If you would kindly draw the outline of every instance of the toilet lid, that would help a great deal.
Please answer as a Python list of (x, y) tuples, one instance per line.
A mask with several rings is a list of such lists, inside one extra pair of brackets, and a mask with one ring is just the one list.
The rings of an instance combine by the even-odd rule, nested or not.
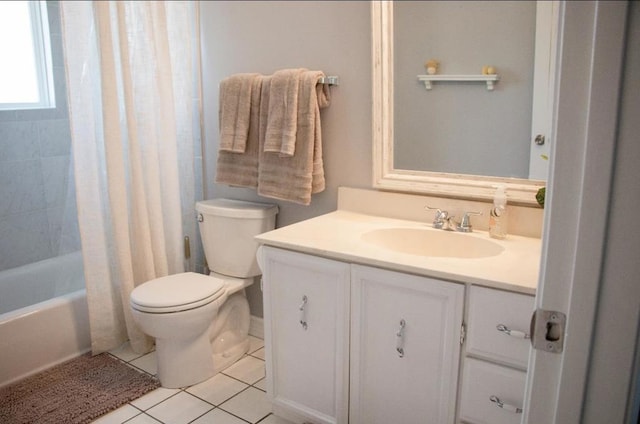
[(224, 294), (224, 280), (192, 272), (187, 272), (163, 277), (148, 281), (137, 287), (131, 293), (130, 300), (132, 307), (137, 310), (145, 312), (159, 313), (176, 312), (199, 307), (208, 304)]

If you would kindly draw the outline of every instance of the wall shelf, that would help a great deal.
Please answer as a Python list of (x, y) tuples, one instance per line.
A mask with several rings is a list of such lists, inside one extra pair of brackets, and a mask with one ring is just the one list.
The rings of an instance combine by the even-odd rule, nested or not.
[(418, 80), (424, 83), (426, 89), (431, 90), (433, 81), (462, 82), (481, 82), (486, 83), (487, 90), (493, 91), (495, 82), (499, 81), (499, 77), (497, 74), (489, 75), (440, 75), (437, 74), (433, 75), (418, 75)]

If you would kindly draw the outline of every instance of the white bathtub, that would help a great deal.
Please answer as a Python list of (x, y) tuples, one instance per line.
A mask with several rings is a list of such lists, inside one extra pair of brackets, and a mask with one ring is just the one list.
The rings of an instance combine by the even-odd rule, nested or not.
[(87, 306), (81, 256), (80, 251), (5, 271), (0, 272), (0, 387), (4, 386), (47, 368), (82, 354), (90, 349), (90, 341)]

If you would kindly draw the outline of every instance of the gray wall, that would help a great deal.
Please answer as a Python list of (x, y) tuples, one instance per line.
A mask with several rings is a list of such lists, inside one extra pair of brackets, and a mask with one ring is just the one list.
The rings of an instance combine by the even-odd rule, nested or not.
[[(202, 56), (205, 198), (223, 197), (277, 203), (281, 209), (276, 225), (283, 226), (335, 210), (338, 186), (371, 187), (372, 150), (371, 145), (371, 65), (370, 2), (358, 1), (322, 2), (293, 1), (275, 2), (214, 1), (200, 3)], [(324, 192), (314, 195), (310, 207), (260, 197), (252, 190), (213, 184), (218, 145), (218, 84), (224, 78), (234, 73), (251, 72), (270, 74), (280, 69), (295, 67), (323, 70), (327, 74), (340, 76), (340, 86), (332, 88), (332, 99), (330, 107), (322, 112), (322, 122), (325, 174), (327, 187)], [(262, 300), (258, 285), (254, 284), (248, 291), (252, 314), (262, 316)]]
[(70, 133), (67, 106), (59, 11), (58, 2), (47, 2), (51, 35), (56, 104), (56, 109), (0, 111), (0, 271), (80, 249), (77, 221), (70, 152)]
[[(394, 159), (396, 168), (527, 178), (529, 173), (529, 161), (534, 60), (536, 6), (534, 1), (502, 1), (498, 2), (454, 1), (434, 2), (401, 1), (394, 3), (394, 112), (396, 149)], [(466, 82), (434, 82), (432, 90), (428, 92), (417, 78), (417, 74), (427, 74), (423, 64), (432, 57), (440, 61), (440, 74), (480, 74), (483, 65), (496, 65), (500, 80), (493, 91), (488, 91), (485, 84)]]

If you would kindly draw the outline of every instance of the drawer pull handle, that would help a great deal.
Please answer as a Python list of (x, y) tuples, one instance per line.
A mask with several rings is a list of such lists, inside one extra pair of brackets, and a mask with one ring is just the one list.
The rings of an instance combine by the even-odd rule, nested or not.
[(400, 327), (396, 333), (396, 350), (400, 358), (404, 358), (404, 330), (406, 323), (404, 319), (401, 319), (400, 323)]
[(299, 307), (300, 315), (300, 323), (303, 329), (307, 331), (308, 324), (307, 326), (306, 315), (306, 306), (308, 299), (306, 295), (303, 295), (302, 300), (302, 302)]
[(516, 414), (520, 414), (523, 412), (522, 408), (516, 407), (512, 405), (506, 404), (500, 400), (497, 396), (493, 395), (489, 398), (491, 402), (495, 403), (498, 407), (510, 412), (512, 412)]
[(506, 326), (503, 324), (498, 324), (496, 327), (497, 330), (507, 335), (518, 338), (525, 339), (529, 339), (530, 335), (524, 332), (510, 329)]

